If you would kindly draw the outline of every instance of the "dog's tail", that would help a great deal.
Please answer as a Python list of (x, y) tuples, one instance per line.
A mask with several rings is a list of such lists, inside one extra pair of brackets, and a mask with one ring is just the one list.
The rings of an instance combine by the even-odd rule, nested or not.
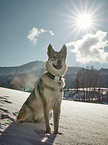
[(16, 118), (15, 122), (18, 123), (20, 123), (23, 119), (24, 121), (25, 115), (25, 109), (21, 108), (21, 110), (19, 112), (18, 116)]
[[(18, 123), (25, 121), (25, 123), (27, 119), (31, 114), (32, 113), (29, 107), (28, 109), (28, 106), (24, 105), (23, 105), (20, 111), (19, 112), (18, 116), (16, 118), (15, 122)], [(32, 118), (31, 117), (31, 119), (32, 119)]]

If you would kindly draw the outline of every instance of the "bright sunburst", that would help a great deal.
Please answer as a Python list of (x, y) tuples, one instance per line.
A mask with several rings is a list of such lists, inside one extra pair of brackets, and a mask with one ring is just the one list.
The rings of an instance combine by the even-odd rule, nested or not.
[(87, 33), (93, 31), (91, 30), (96, 30), (96, 22), (95, 24), (96, 20), (96, 16), (94, 12), (90, 12), (90, 10), (88, 13), (87, 9), (85, 12), (80, 12), (79, 10), (76, 14), (75, 12), (75, 16), (72, 17), (73, 23), (72, 22), (72, 27), (75, 27), (75, 30), (78, 32)]
[(74, 34), (74, 39), (76, 39), (78, 35), (82, 33), (84, 36), (84, 34), (92, 32), (97, 30), (98, 26), (99, 26), (99, 22), (101, 21), (100, 17), (100, 13), (98, 13), (99, 9), (101, 8), (103, 4), (100, 3), (100, 5), (95, 5), (95, 1), (93, 5), (89, 5), (88, 1), (85, 1), (87, 2), (83, 4), (76, 6), (78, 5), (74, 5), (76, 4), (72, 2), (70, 5), (71, 6), (63, 6), (66, 7), (68, 14), (63, 14), (62, 12), (62, 15), (66, 17), (66, 21), (65, 19), (64, 22), (67, 23), (67, 27), (64, 29), (69, 29), (70, 32), (67, 37), (69, 37)]
[(81, 29), (90, 29), (91, 28), (93, 24), (91, 15), (86, 13), (82, 13), (84, 14), (79, 14), (77, 18), (76, 19), (77, 26)]

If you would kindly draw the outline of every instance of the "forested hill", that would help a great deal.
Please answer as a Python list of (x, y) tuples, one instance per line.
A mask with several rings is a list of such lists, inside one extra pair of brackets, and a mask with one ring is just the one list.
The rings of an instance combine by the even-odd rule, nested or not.
[(40, 61), (34, 61), (20, 66), (10, 67), (0, 67), (0, 76), (12, 75), (21, 74), (34, 71), (35, 70), (39, 68), (44, 68), (44, 62)]
[[(15, 89), (19, 89), (24, 88), (30, 86), (28, 87), (33, 87), (36, 81), (45, 70), (45, 63), (40, 61), (34, 61), (20, 66), (14, 67), (0, 67), (0, 86), (9, 87), (19, 87)], [(86, 69), (79, 67), (68, 67), (68, 69), (64, 77), (65, 77), (66, 83), (66, 88), (72, 88), (76, 87), (76, 77), (80, 72), (80, 82), (85, 81), (87, 84), (87, 85), (90, 84), (90, 80), (91, 81), (95, 79), (93, 72), (98, 73), (99, 78), (100, 82), (99, 86), (100, 85), (102, 87), (107, 87), (108, 89), (108, 69), (103, 69), (97, 70), (92, 68)], [(79, 88), (82, 84), (80, 83), (79, 86)], [(87, 82), (88, 80), (89, 82), (88, 84)], [(92, 74), (92, 78), (91, 76)]]

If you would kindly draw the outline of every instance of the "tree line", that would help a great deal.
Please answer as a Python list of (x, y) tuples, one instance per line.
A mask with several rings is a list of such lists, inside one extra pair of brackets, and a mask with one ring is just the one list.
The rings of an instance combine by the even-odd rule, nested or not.
[[(98, 102), (108, 102), (108, 92), (106, 92), (106, 95), (103, 95), (103, 91), (100, 89), (101, 85), (101, 78), (98, 70), (95, 69), (91, 66), (90, 70), (89, 68), (83, 69), (85, 68), (83, 68), (77, 72), (76, 78), (75, 81), (75, 87), (77, 91), (77, 93), (79, 92), (80, 88), (83, 88), (83, 93), (84, 95), (79, 99), (85, 101), (89, 100), (87, 101), (92, 101), (97, 99)], [(77, 99), (78, 101), (78, 98)]]
[(92, 67), (90, 69), (86, 69), (82, 68), (81, 70), (77, 72), (75, 83), (76, 88), (91, 88), (92, 87), (93, 88), (100, 87), (101, 83), (100, 80), (100, 76), (98, 70), (97, 70)]

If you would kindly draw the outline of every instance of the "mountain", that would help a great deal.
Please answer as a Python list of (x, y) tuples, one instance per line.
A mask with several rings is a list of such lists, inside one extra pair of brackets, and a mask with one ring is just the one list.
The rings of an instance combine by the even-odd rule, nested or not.
[(0, 67), (0, 76), (4, 76), (11, 75), (21, 74), (29, 72), (33, 72), (32, 71), (40, 68), (44, 68), (44, 62), (40, 61), (34, 61), (20, 66), (12, 67)]
[[(40, 76), (45, 70), (45, 63), (40, 61), (35, 61), (16, 67), (0, 67), (0, 86), (2, 86), (16, 89), (23, 90), (32, 89), (35, 85), (36, 82)], [(77, 73), (83, 68), (79, 67), (68, 67), (68, 69), (64, 77), (66, 82), (66, 88), (75, 88), (76, 84), (76, 81), (75, 83)], [(108, 69), (99, 69), (98, 72), (100, 77), (101, 87), (108, 87)], [(85, 70), (87, 70), (86, 68)]]

